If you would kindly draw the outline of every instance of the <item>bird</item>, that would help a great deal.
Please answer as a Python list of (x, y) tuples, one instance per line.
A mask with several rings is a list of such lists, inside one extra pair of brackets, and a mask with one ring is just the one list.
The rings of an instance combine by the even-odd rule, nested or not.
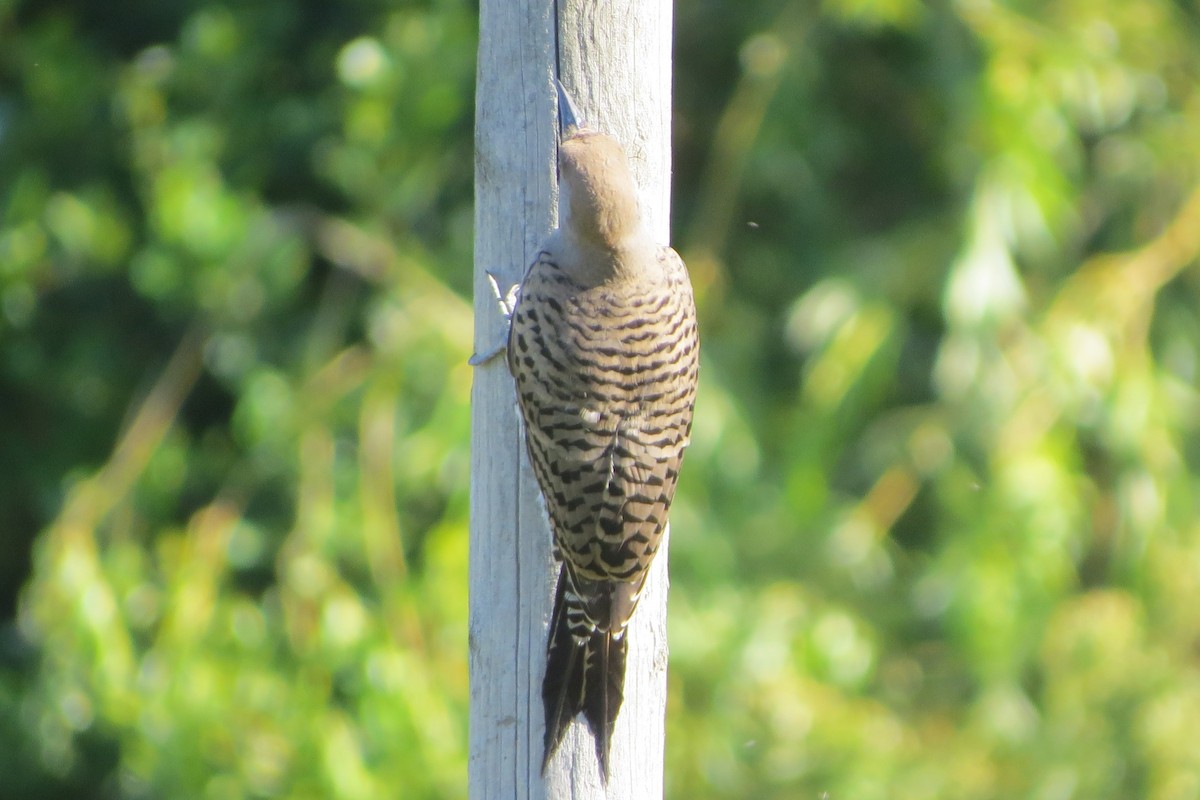
[(642, 218), (636, 187), (625, 152), (615, 137), (588, 127), (561, 83), (557, 83), (559, 112), (559, 226), (548, 235), (514, 294), (506, 350), (524, 426), (526, 447), (548, 513), (559, 572), (548, 633), (543, 698), (545, 717), (543, 773), (575, 717), (582, 713), (592, 735), (601, 779), (607, 782), (612, 731), (623, 700), (629, 625), (666, 527), (684, 453), (690, 441), (699, 365), (699, 340), (693, 292), (685, 264), (673, 249), (656, 243)]

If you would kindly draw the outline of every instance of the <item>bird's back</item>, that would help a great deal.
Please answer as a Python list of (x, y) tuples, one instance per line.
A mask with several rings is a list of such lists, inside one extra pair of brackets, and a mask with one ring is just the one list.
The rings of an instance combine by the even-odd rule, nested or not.
[[(527, 428), (528, 450), (550, 514), (558, 552), (579, 580), (640, 584), (661, 539), (691, 425), (698, 365), (698, 344), (694, 305), (685, 267), (672, 249), (659, 248), (655, 268), (586, 287), (569, 278), (552, 250), (543, 251), (528, 272), (513, 319), (508, 354)], [(598, 626), (620, 632), (636, 600), (636, 591), (628, 609), (611, 619), (594, 619)]]

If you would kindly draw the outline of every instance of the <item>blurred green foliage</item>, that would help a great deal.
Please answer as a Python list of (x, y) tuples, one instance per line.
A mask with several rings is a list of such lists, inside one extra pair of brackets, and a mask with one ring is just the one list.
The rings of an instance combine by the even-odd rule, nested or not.
[[(827, 0), (730, 3), (678, 3), (675, 228), (700, 298), (706, 359), (694, 438), (673, 519), (668, 795), (679, 798), (1192, 798), (1200, 794), (1200, 521), (1190, 496), (1200, 473), (1200, 135), (1200, 8), (1190, 2)], [(466, 1), (179, 3), (0, 2), (0, 434), (0, 618), (0, 797), (456, 797), (466, 793), (466, 594), (474, 5)]]

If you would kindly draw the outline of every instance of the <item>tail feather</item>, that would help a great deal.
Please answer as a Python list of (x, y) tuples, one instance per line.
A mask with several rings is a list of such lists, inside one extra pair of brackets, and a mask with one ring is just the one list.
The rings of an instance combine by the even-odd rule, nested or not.
[(582, 643), (576, 641), (570, 630), (564, 598), (565, 574), (560, 574), (549, 631), (545, 673), (542, 690), (545, 720), (543, 772), (560, 743), (571, 721), (583, 706), (584, 681), (585, 671), (582, 667), (584, 655)]
[(622, 703), (627, 649), (623, 631), (616, 636), (592, 626), (581, 609), (572, 608), (567, 598), (568, 571), (565, 565), (560, 573), (548, 641), (546, 668), (542, 694), (545, 712), (545, 727), (543, 771), (558, 748), (571, 721), (582, 712), (593, 736), (602, 780), (607, 780), (611, 734)]
[(593, 735), (602, 778), (607, 779), (611, 738), (616, 718), (623, 700), (626, 656), (626, 637), (617, 638), (606, 632), (597, 631), (591, 638), (587, 646), (583, 713)]

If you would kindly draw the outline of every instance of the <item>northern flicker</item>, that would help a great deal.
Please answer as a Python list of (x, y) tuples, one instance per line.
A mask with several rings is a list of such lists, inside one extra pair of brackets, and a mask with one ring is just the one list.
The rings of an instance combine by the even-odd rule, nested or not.
[(613, 137), (588, 128), (559, 84), (559, 227), (549, 235), (521, 284), (510, 327), (507, 354), (525, 426), (528, 453), (549, 514), (560, 569), (549, 633), (544, 684), (545, 728), (543, 771), (573, 718), (582, 711), (594, 738), (601, 778), (607, 779), (610, 738), (623, 697), (628, 627), (664, 531), (692, 421), (698, 369), (698, 335), (692, 291), (685, 265), (673, 249), (654, 243), (640, 215), (636, 189), (623, 149)]

